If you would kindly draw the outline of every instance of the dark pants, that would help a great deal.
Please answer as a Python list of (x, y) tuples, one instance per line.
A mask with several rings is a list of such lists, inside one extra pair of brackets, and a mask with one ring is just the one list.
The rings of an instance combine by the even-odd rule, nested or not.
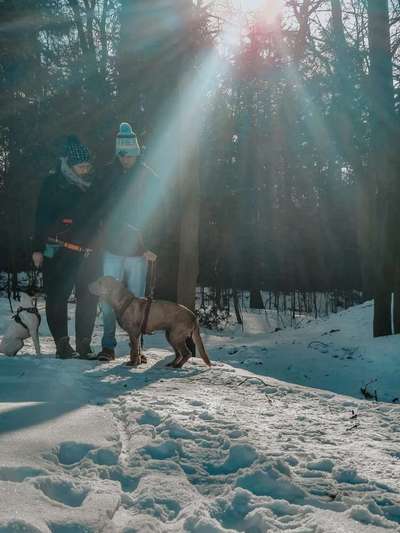
[(75, 324), (75, 333), (77, 341), (86, 338), (91, 339), (96, 316), (98, 297), (91, 294), (88, 289), (88, 284), (97, 279), (101, 274), (101, 259), (97, 254), (93, 254), (86, 259), (82, 253), (62, 249), (51, 259), (45, 258), (43, 269), (43, 275), (44, 289), (46, 293), (46, 316), (50, 331), (56, 342), (62, 337), (68, 336), (68, 317), (67, 310), (68, 300), (74, 287), (76, 299)]

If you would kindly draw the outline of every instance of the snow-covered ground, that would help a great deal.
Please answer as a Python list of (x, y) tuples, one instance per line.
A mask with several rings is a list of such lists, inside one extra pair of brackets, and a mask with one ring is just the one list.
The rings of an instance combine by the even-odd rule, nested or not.
[[(209, 370), (197, 358), (178, 371), (164, 367), (172, 356), (161, 334), (146, 338), (147, 365), (137, 370), (123, 366), (128, 347), (126, 336), (120, 332), (117, 362), (102, 365), (91, 362), (56, 359), (45, 320), (41, 327), (42, 350), (48, 357), (36, 358), (29, 342), (16, 358), (0, 357), (0, 532), (92, 533), (97, 532), (193, 532), (197, 533), (291, 531), (300, 533), (400, 531), (400, 338), (371, 339), (372, 306), (368, 303), (323, 320), (312, 321), (300, 327), (268, 334), (264, 314), (246, 313), (244, 332), (234, 325), (222, 333), (204, 333), (204, 340), (215, 365)], [(4, 330), (9, 316), (7, 300), (0, 300), (0, 336)], [(368, 384), (367, 393), (377, 396), (379, 402), (365, 400), (360, 389)], [(97, 325), (94, 346), (98, 349), (101, 328)]]

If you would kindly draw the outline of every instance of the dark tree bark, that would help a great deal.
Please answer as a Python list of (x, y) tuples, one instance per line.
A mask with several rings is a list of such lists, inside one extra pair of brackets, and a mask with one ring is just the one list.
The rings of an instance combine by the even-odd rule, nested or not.
[(238, 323), (239, 324), (243, 326), (243, 320), (240, 307), (238, 292), (235, 288), (233, 291), (233, 300), (236, 318), (236, 319)]
[(261, 291), (258, 289), (252, 289), (250, 292), (250, 308), (253, 309), (264, 309), (264, 306), (261, 294)]
[(394, 143), (395, 126), (393, 122), (394, 113), (394, 97), (388, 4), (387, 0), (368, 0), (368, 27), (370, 58), (370, 105), (371, 143), (369, 165), (370, 191), (377, 191), (374, 199), (373, 210), (369, 213), (372, 223), (371, 232), (371, 242), (373, 253), (372, 276), (374, 299), (374, 315), (373, 332), (375, 337), (387, 335), (392, 333), (391, 314), (391, 293), (394, 288), (394, 275), (397, 258), (397, 253), (394, 249), (393, 237), (397, 229), (393, 227), (393, 211), (395, 207), (392, 202), (395, 191)]
[(400, 291), (397, 289), (394, 294), (393, 303), (393, 333), (396, 334), (400, 334)]

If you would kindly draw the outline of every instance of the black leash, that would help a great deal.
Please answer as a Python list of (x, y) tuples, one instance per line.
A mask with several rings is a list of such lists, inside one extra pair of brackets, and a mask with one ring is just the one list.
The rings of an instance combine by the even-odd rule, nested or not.
[(156, 281), (157, 277), (157, 260), (151, 262), (150, 267), (150, 279), (149, 284), (150, 298), (154, 297)]
[(10, 309), (12, 314), (14, 315), (14, 312), (11, 301), (11, 295), (9, 291), (8, 294), (8, 298)]
[(133, 295), (129, 295), (124, 302), (119, 310), (115, 310), (116, 317), (119, 324), (121, 325), (121, 320), (125, 312), (129, 306), (133, 301), (136, 297)]
[[(8, 298), (10, 309), (12, 314), (14, 314), (14, 309), (13, 311), (12, 303), (11, 292), (9, 288), (8, 289), (8, 293), (7, 291)], [(17, 300), (20, 301), (20, 296), (18, 292), (17, 296)]]
[(141, 328), (141, 331), (142, 335), (146, 334), (146, 332), (148, 320), (150, 309), (152, 302), (152, 297), (148, 297), (146, 303), (145, 309), (144, 312), (144, 316)]

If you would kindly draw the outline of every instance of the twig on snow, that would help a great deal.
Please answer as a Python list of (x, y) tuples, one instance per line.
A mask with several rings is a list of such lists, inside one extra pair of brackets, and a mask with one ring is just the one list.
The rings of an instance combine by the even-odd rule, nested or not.
[[(221, 382), (209, 381), (211, 380), (207, 377), (193, 378), (187, 380), (192, 382), (207, 381), (209, 385), (220, 386), (227, 386), (231, 388), (235, 388), (239, 387), (247, 381), (251, 379), (254, 380), (258, 380), (262, 382), (265, 386), (269, 386), (269, 384), (264, 381), (260, 378), (251, 376), (244, 378), (238, 385), (235, 381), (229, 381)], [(269, 401), (271, 405), (273, 402), (269, 396), (265, 391), (265, 395), (268, 401)]]
[[(238, 384), (237, 387), (241, 386), (243, 384), (247, 381), (251, 379), (253, 380), (255, 379), (262, 382), (265, 386), (271, 386), (259, 377), (248, 376), (250, 377), (247, 377)], [(271, 405), (273, 402), (272, 400), (266, 392), (265, 391), (265, 395), (268, 401), (269, 401)]]
[(350, 426), (350, 427), (346, 429), (346, 431), (350, 431), (359, 427), (361, 425), (357, 422), (352, 426)]
[(372, 383), (376, 382), (378, 380), (376, 379), (372, 379), (372, 380), (365, 385), (365, 386), (360, 388), (360, 390), (364, 397), (369, 400), (373, 400), (378, 401), (377, 392), (375, 389), (373, 393), (372, 393), (368, 390), (368, 386)]

